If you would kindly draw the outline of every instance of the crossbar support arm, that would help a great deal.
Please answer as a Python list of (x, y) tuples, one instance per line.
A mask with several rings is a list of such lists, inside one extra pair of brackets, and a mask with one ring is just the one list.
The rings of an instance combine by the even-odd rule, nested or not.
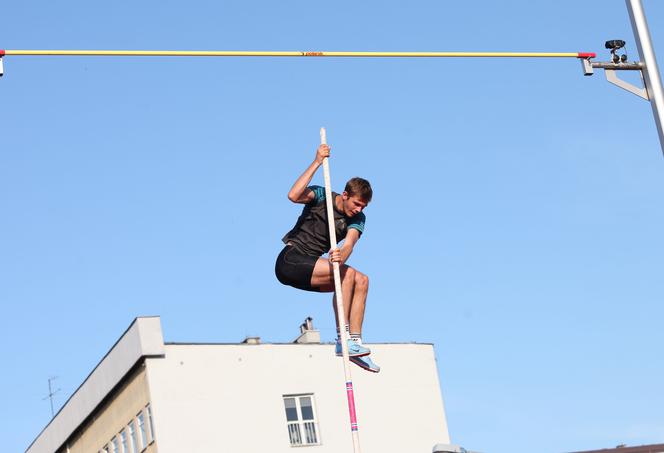
[(589, 59), (583, 59), (582, 62), (584, 73), (584, 75), (589, 76), (594, 74), (594, 69), (604, 69), (607, 81), (621, 88), (646, 100), (650, 100), (647, 89), (646, 90), (644, 82), (644, 87), (638, 87), (626, 81), (619, 78), (616, 71), (640, 71), (642, 82), (643, 80), (643, 71), (644, 65), (639, 62), (628, 63), (599, 62), (593, 62)]

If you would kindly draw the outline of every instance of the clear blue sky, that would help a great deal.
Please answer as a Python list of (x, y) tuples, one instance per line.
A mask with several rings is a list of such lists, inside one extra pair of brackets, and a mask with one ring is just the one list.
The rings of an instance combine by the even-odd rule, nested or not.
[[(328, 342), (335, 336), (329, 298), (281, 286), (273, 276), (274, 260), (300, 209), (285, 198), (290, 185), (312, 158), (323, 125), (333, 148), (332, 179), (337, 190), (348, 177), (362, 175), (374, 183), (375, 199), (367, 209), (367, 227), (350, 262), (371, 276), (365, 342), (434, 342), (452, 442), (483, 452), (543, 453), (664, 442), (663, 341), (664, 163), (649, 103), (605, 82), (603, 73), (584, 78), (578, 60), (186, 59), (5, 57), (5, 76), (1, 79), (0, 224), (0, 356), (0, 435), (4, 451), (23, 451), (48, 421), (47, 378), (58, 375), (56, 406), (65, 402), (136, 315), (161, 315), (166, 341), (234, 342), (251, 333), (273, 343), (293, 340), (300, 322), (310, 314)], [(36, 1), (7, 3), (3, 8), (0, 49), (388, 50), (596, 52), (606, 61), (605, 39), (626, 39), (630, 60), (638, 58), (624, 1), (417, 1), (124, 1)], [(664, 61), (664, 2), (644, 0), (656, 51)]]

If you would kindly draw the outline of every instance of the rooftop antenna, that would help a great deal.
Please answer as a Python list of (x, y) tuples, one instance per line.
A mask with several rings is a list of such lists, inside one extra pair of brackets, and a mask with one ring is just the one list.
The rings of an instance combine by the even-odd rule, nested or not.
[(52, 382), (58, 378), (57, 376), (51, 376), (53, 377), (49, 377), (48, 382), (49, 392), (48, 396), (47, 396), (41, 399), (43, 400), (50, 399), (51, 416), (54, 417), (54, 410), (53, 399), (54, 395), (61, 391), (60, 387), (59, 389), (53, 390)]

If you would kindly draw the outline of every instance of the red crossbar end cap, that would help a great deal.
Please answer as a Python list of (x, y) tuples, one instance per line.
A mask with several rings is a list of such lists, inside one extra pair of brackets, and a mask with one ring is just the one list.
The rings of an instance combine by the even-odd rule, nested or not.
[(577, 56), (579, 58), (596, 58), (596, 53), (590, 52), (579, 52)]
[(6, 51), (1, 49), (0, 50), (0, 57), (4, 56), (6, 53)]

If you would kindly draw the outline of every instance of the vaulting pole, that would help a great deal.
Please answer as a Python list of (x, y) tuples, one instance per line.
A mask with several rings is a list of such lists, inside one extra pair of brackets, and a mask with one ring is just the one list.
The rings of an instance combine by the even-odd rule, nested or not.
[[(356, 414), (353, 388), (348, 351), (348, 334), (345, 328), (346, 323), (339, 264), (338, 262), (333, 262), (333, 268), (337, 314), (337, 321), (339, 328), (343, 359), (346, 388), (354, 453), (360, 453), (359, 435)], [(329, 232), (331, 248), (336, 248), (337, 244), (334, 217), (333, 201), (332, 196), (329, 165), (328, 158), (324, 158), (323, 163), (327, 212)], [(321, 144), (327, 144), (325, 128), (321, 128), (320, 133)]]

